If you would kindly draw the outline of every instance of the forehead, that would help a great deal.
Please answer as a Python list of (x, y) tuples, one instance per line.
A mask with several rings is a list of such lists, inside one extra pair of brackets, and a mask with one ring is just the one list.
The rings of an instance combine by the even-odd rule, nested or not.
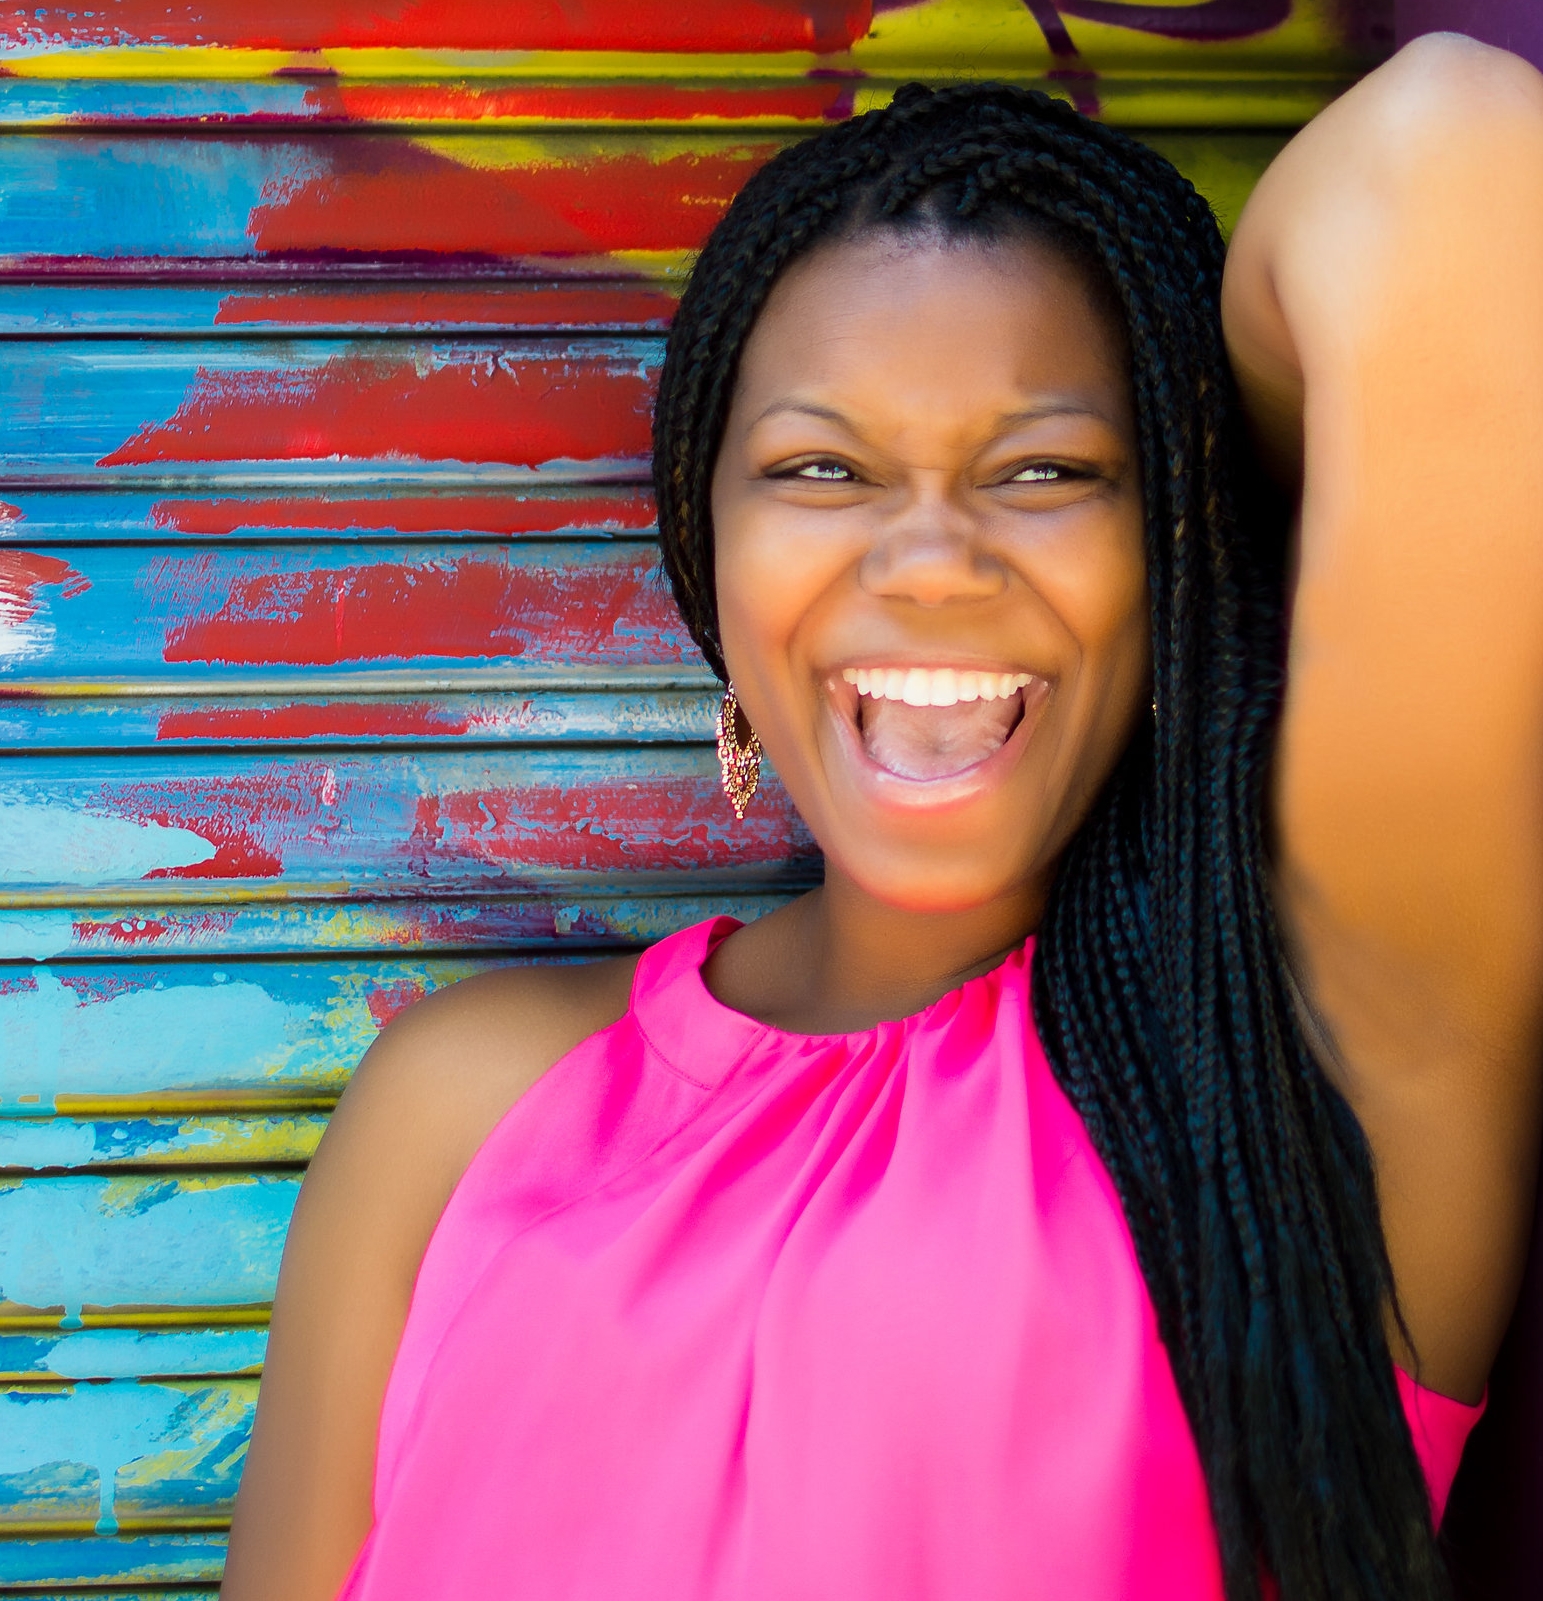
[(1046, 244), (1026, 239), (988, 242), (877, 232), (821, 247), (792, 266), (776, 285), (746, 345), (740, 368), (740, 399), (769, 402), (786, 392), (864, 394), (887, 405), (975, 410), (1014, 405), (1049, 393), (1074, 395), (1121, 422), (1128, 408), (1129, 379), (1124, 337), (1080, 267)]

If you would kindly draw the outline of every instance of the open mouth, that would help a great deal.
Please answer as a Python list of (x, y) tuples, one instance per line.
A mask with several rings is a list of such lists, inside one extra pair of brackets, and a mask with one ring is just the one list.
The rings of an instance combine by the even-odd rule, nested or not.
[(844, 668), (841, 679), (856, 690), (855, 723), (866, 756), (878, 766), (899, 777), (919, 782), (953, 777), (983, 763), (1003, 747), (1023, 719), (1029, 698), (1037, 700), (1048, 686), (1045, 680), (1029, 673), (984, 671), (941, 667), (874, 667)]

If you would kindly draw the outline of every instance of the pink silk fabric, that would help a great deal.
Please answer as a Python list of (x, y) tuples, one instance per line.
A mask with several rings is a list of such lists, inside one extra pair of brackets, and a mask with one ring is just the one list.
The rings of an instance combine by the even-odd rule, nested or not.
[[(343, 1591), (347, 1601), (462, 1601), (473, 1595), (548, 1601), (976, 1601), (1075, 1596), (1080, 1601), (1221, 1601), (1220, 1568), (1202, 1471), (1114, 1186), (1040, 1050), (1029, 1007), (1031, 945), (912, 1017), (840, 1037), (785, 1034), (723, 1007), (703, 985), (702, 961), (737, 924), (722, 918), (668, 938), (641, 958), (629, 1014), (564, 1057), (501, 1121), (464, 1174), (427, 1248), (382, 1410), (371, 1534)], [(1399, 1378), (1438, 1516), (1477, 1409), (1421, 1389)]]

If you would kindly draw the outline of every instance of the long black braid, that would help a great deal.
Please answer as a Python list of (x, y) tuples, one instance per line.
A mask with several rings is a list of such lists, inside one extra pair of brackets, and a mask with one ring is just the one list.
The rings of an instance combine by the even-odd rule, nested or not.
[(665, 560), (683, 615), (712, 668), (725, 674), (715, 606), (710, 484), (743, 345), (780, 272), (816, 244), (885, 225), (1000, 238), (1027, 228), (1091, 265), (1128, 330), (1143, 475), (1157, 719), (1134, 740), (1063, 860), (1039, 936), (1033, 979), (1035, 1020), (1057, 1075), (1115, 1180), (1204, 1465), (1229, 1598), (1257, 1598), (1266, 1569), (1287, 1601), (1423, 1601), (1446, 1594), (1424, 1484), (1401, 1409), (1383, 1325), (1392, 1290), (1368, 1149), (1355, 1119), (1315, 1065), (1300, 1029), (1268, 889), (1262, 800), (1283, 679), (1284, 517), (1252, 466), (1221, 338), (1219, 304), (1223, 246), (1212, 214), (1187, 181), (1153, 151), (1039, 93), (991, 84), (901, 91), (892, 104), (783, 152), (751, 180), (703, 249), (671, 332), (656, 415), (654, 472)]

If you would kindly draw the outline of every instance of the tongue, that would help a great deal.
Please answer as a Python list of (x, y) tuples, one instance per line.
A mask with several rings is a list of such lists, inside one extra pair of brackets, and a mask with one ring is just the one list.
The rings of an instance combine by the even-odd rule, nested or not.
[(878, 765), (901, 777), (917, 780), (937, 779), (959, 773), (988, 758), (1005, 742), (1019, 719), (1022, 705), (1021, 693), (994, 701), (963, 702), (950, 707), (914, 707), (901, 702), (862, 697), (858, 704), (858, 723), (866, 754)]

